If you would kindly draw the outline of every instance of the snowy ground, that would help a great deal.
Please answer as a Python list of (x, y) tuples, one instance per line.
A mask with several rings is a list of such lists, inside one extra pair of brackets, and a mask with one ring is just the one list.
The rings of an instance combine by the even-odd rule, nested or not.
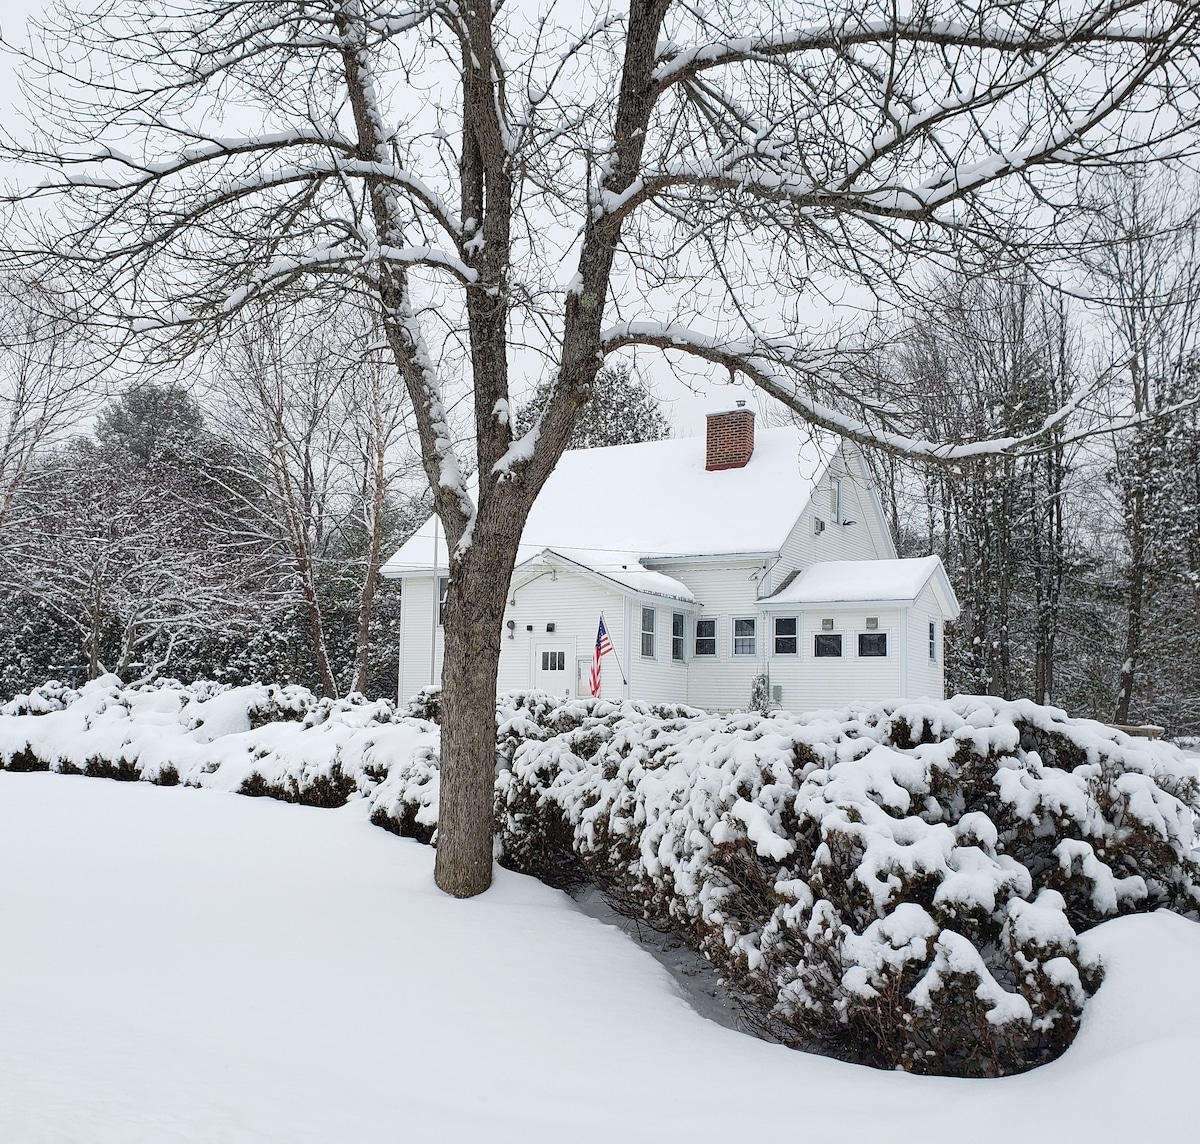
[(56, 775), (0, 773), (0, 1141), (94, 1144), (223, 1144), (392, 1141), (655, 1142), (736, 1140), (950, 1142), (1176, 1139), (1192, 1132), (1200, 1020), (1200, 927), (1168, 913), (1111, 921), (1085, 938), (1101, 949), (1110, 972), (1066, 1058), (1031, 1074), (997, 1081), (956, 1081), (874, 1072), (758, 1042), (698, 1016), (680, 998), (667, 972), (619, 931), (583, 915), (562, 895), (502, 870), (493, 891), (476, 901), (454, 902), (433, 889), (431, 850), (369, 826), (362, 801), (332, 812), (215, 792)]

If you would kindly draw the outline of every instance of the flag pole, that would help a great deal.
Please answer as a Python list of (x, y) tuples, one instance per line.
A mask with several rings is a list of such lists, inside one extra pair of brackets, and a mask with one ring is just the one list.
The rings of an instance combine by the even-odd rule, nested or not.
[[(612, 644), (610, 632), (609, 637), (613, 652), (614, 658), (618, 665), (622, 678), (623, 686), (628, 686), (628, 681), (614, 644)], [(601, 610), (600, 617), (604, 622), (604, 614)], [(605, 621), (605, 627), (607, 631), (607, 624)]]

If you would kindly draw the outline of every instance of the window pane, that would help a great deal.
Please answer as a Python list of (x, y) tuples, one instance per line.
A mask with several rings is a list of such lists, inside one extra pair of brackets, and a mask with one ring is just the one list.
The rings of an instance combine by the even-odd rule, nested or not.
[(929, 658), (936, 661), (936, 623), (931, 621), (929, 624)]
[(858, 656), (863, 657), (887, 657), (887, 633), (859, 633), (858, 638)]
[(716, 655), (716, 619), (700, 619), (696, 622), (695, 645), (695, 655)]
[(734, 619), (734, 655), (756, 655), (756, 619)]
[(814, 638), (814, 657), (842, 657), (842, 634), (816, 634)]
[(798, 622), (796, 617), (779, 617), (774, 620), (774, 650), (776, 655), (796, 654), (798, 649), (797, 634)]
[(685, 635), (685, 618), (683, 614), (675, 613), (672, 617), (672, 660), (683, 661), (685, 657), (684, 639)]
[(641, 653), (643, 657), (655, 657), (655, 608), (642, 608), (641, 635)]

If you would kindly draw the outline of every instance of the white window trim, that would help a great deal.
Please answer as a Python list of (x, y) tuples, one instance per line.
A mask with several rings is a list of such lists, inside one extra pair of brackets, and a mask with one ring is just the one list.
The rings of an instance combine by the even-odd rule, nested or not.
[(935, 663), (938, 662), (937, 647), (937, 622), (931, 619), (928, 623), (929, 640), (928, 643), (929, 657), (930, 661)]
[[(830, 661), (845, 662), (848, 658), (846, 651), (846, 633), (843, 629), (825, 630), (821, 628), (812, 629), (812, 637), (810, 657), (814, 661), (819, 660), (823, 663)], [(833, 637), (831, 636), (841, 637), (841, 653), (837, 656), (816, 656), (816, 638), (821, 637)]]
[(437, 594), (437, 628), (444, 628), (444, 616), (445, 602), (448, 592), (449, 580), (449, 576), (437, 576), (435, 591)]
[[(799, 657), (802, 638), (802, 624), (800, 615), (771, 615), (770, 620), (770, 645), (772, 657), (788, 658)], [(796, 643), (796, 650), (792, 652), (778, 652), (777, 647), (778, 636), (776, 626), (779, 620), (792, 620), (795, 624), (795, 631), (791, 637), (785, 636), (781, 638), (793, 638)]]
[[(670, 653), (671, 661), (677, 663), (686, 663), (688, 646), (688, 622), (686, 613), (676, 612), (671, 612), (671, 646)], [(678, 617), (682, 621), (680, 637), (675, 636), (675, 621)], [(679, 639), (681, 654), (676, 658), (675, 651), (675, 640)]]
[(831, 476), (830, 485), (830, 496), (831, 518), (833, 523), (840, 525), (843, 519), (842, 510), (842, 480), (840, 476)]
[[(718, 660), (720, 653), (719, 633), (720, 629), (719, 616), (700, 616), (696, 618), (692, 636), (692, 657), (701, 661)], [(702, 622), (711, 622), (713, 626), (713, 650), (712, 654), (696, 652), (695, 643), (700, 638), (708, 638), (698, 636), (698, 625)]]
[[(640, 611), (639, 646), (641, 653), (641, 658), (656, 660), (658, 643), (657, 638), (657, 608), (643, 606)], [(647, 613), (651, 613), (653, 626), (649, 631), (645, 627)], [(645, 635), (650, 635), (651, 650), (648, 654), (645, 650)]]
[[(870, 630), (862, 629), (855, 632), (855, 659), (890, 659), (893, 655), (893, 634), (891, 629), (881, 628)], [(885, 636), (887, 652), (882, 656), (862, 655), (859, 651), (859, 636), (868, 636), (872, 637)]]
[[(759, 650), (758, 646), (759, 632), (757, 615), (731, 616), (731, 657), (738, 659), (757, 658)], [(754, 650), (740, 653), (737, 649), (737, 642), (739, 638), (744, 639), (748, 637), (737, 637), (736, 630), (738, 622), (748, 622), (754, 623), (754, 634), (752, 638), (754, 642)]]

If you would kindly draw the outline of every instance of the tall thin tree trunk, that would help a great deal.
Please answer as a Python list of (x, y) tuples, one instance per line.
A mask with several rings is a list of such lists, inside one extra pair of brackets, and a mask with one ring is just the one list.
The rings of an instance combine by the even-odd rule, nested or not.
[(359, 692), (366, 692), (369, 661), (371, 620), (377, 588), (382, 546), (386, 487), (386, 472), (384, 443), (377, 424), (373, 442), (373, 492), (368, 550), (366, 554), (366, 568), (359, 601), (354, 680), (352, 690)]

